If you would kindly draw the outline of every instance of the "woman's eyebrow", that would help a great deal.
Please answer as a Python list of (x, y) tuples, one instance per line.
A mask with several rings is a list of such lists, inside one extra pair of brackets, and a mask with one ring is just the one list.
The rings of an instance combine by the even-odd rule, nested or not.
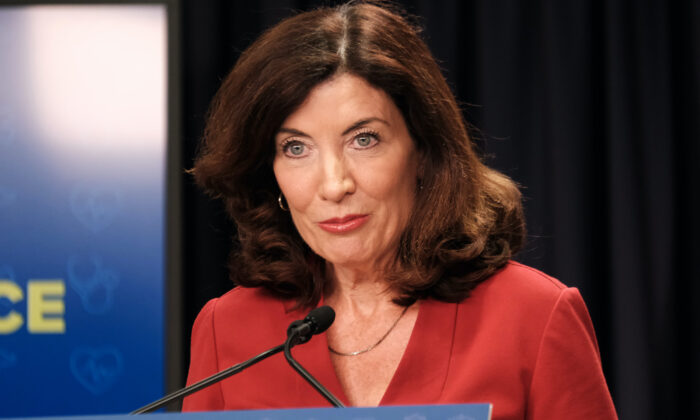
[[(374, 117), (362, 119), (354, 123), (345, 130), (341, 135), (346, 135), (354, 130), (367, 124), (375, 121), (380, 122), (388, 126), (391, 126), (387, 121), (380, 118)], [(312, 137), (302, 131), (292, 128), (281, 127), (278, 131), (277, 134), (285, 133), (302, 137)]]
[(304, 137), (310, 137), (309, 135), (299, 130), (293, 129), (294, 128), (289, 128), (281, 127), (278, 131), (277, 135), (278, 134), (283, 133)]
[(363, 119), (358, 121), (354, 123), (343, 132), (342, 135), (346, 135), (360, 127), (374, 121), (380, 122), (388, 126), (390, 126), (390, 124), (386, 121), (380, 118), (372, 117), (371, 118)]

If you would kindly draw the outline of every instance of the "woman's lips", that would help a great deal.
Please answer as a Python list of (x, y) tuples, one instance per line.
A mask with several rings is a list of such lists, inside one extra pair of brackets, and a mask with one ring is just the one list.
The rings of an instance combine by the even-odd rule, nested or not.
[(347, 233), (360, 227), (368, 220), (369, 216), (368, 214), (357, 215), (353, 214), (354, 215), (348, 215), (341, 218), (331, 218), (318, 223), (323, 230), (333, 233)]

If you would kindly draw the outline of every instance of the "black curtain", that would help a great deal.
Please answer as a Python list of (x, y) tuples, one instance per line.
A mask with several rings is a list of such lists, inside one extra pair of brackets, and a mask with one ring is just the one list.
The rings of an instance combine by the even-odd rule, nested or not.
[[(565, 0), (503, 1), (484, 0), (431, 2), (426, 0), (401, 2), (406, 11), (419, 16), (427, 40), (472, 125), (473, 136), (485, 161), (515, 179), (523, 188), (529, 233), (527, 246), (515, 259), (540, 269), (581, 290), (596, 327), (605, 373), (621, 419), (682, 418), (684, 413), (700, 413), (700, 269), (697, 263), (700, 205), (700, 1)], [(263, 30), (296, 11), (334, 2), (290, 1), (233, 2), (226, 0), (182, 0), (184, 167), (191, 167), (210, 99), (238, 56)], [(229, 290), (227, 256), (234, 227), (226, 220), (221, 204), (200, 194), (188, 176), (184, 177), (185, 350), (194, 317), (207, 300)]]

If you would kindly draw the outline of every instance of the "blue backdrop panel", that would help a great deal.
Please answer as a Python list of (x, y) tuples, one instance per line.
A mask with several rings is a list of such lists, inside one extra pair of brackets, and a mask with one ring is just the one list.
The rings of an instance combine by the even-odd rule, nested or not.
[(127, 412), (163, 395), (164, 335), (165, 198), (167, 27), (165, 5), (75, 6), (0, 6), (0, 212), (0, 417), (115, 413)]
[[(488, 403), (418, 406), (351, 407), (347, 408), (320, 408), (276, 410), (260, 410), (215, 412), (149, 414), (146, 418), (152, 420), (295, 420), (331, 419), (336, 420), (457, 420), (490, 420), (492, 415), (492, 405)], [(58, 420), (120, 420), (135, 419), (131, 416), (111, 416), (95, 416), (75, 418), (54, 418)]]

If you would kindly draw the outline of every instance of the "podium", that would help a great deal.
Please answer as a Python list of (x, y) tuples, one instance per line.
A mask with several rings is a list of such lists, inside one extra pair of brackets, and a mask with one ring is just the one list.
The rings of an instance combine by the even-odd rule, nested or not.
[[(135, 420), (142, 416), (146, 420), (314, 420), (410, 420), (491, 420), (492, 404), (475, 404), (405, 406), (363, 407), (292, 409), (257, 410), (182, 413), (164, 413), (146, 414), (137, 416), (129, 415), (105, 415), (87, 416), (30, 418), (35, 420)], [(4, 420), (20, 420), (18, 418)]]

